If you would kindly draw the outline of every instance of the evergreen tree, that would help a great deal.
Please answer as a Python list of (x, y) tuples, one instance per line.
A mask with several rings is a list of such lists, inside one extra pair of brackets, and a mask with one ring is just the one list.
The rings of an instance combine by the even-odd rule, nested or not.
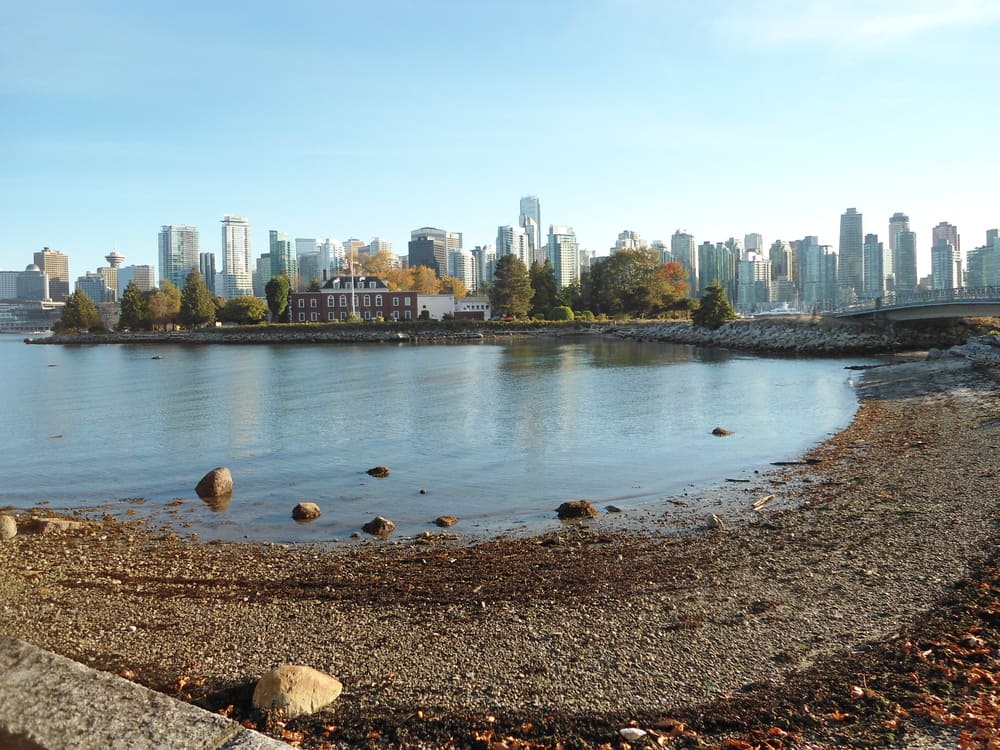
[(94, 302), (81, 290), (76, 290), (66, 299), (62, 314), (55, 326), (56, 332), (75, 331), (85, 331), (101, 326), (101, 317)]
[(703, 327), (714, 329), (718, 328), (727, 322), (737, 318), (733, 307), (728, 299), (725, 289), (717, 279), (706, 287), (705, 293), (701, 299), (698, 308), (693, 311), (691, 316), (693, 324)]
[(251, 296), (235, 296), (227, 301), (224, 306), (219, 312), (217, 317), (220, 321), (240, 324), (256, 324), (265, 320), (268, 313), (268, 307), (264, 300)]
[(178, 314), (178, 321), (182, 326), (194, 327), (214, 323), (216, 318), (216, 308), (211, 295), (198, 269), (193, 269), (188, 275), (181, 296), (180, 308)]
[(531, 302), (534, 292), (531, 286), (528, 270), (524, 263), (516, 255), (507, 254), (497, 260), (494, 275), (494, 281), (490, 296), (493, 313), (501, 316), (526, 317), (531, 307)]
[(270, 311), (272, 322), (288, 322), (289, 303), (291, 284), (286, 274), (280, 273), (269, 280), (265, 286), (267, 305)]
[(129, 281), (123, 293), (120, 305), (121, 309), (119, 321), (119, 328), (126, 328), (134, 330), (141, 330), (148, 329), (150, 325), (149, 300), (139, 289), (134, 281)]
[(554, 269), (550, 260), (546, 259), (544, 264), (534, 261), (531, 266), (529, 273), (531, 286), (534, 292), (532, 299), (531, 312), (532, 317), (539, 318), (545, 318), (552, 309), (561, 305), (562, 301), (559, 296)]

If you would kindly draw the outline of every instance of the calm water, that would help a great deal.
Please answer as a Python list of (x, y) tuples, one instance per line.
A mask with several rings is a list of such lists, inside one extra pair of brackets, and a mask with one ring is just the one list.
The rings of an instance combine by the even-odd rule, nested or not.
[[(555, 524), (553, 509), (565, 499), (583, 498), (628, 508), (751, 473), (772, 461), (792, 459), (851, 421), (857, 404), (844, 366), (864, 361), (767, 359), (663, 344), (592, 340), (437, 346), (100, 346), (86, 347), (26, 346), (19, 336), (0, 335), (1, 415), (5, 428), (0, 464), (0, 504), (27, 508), (44, 499), (53, 508), (109, 508), (116, 516), (147, 515), (207, 538), (295, 541), (344, 539), (377, 513), (394, 519), (400, 536), (435, 528), (427, 521), (446, 513), (463, 519), (457, 531), (494, 533), (528, 524), (536, 529)], [(192, 490), (204, 472), (219, 464), (231, 467), (237, 489), (228, 508), (211, 510)], [(306, 526), (289, 519), (294, 503), (317, 501), (324, 515)], [(391, 467), (390, 478), (372, 480), (363, 471), (378, 464)], [(709, 433), (718, 424), (736, 434), (720, 440)]]

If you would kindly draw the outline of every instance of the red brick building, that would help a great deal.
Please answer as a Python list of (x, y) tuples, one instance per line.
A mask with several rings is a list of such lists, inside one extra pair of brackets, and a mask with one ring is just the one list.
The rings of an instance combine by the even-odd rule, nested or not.
[(353, 315), (365, 321), (381, 318), (385, 320), (412, 320), (417, 318), (417, 291), (390, 291), (385, 281), (372, 276), (333, 276), (316, 292), (292, 292), (290, 296), (291, 322), (324, 322), (345, 321)]

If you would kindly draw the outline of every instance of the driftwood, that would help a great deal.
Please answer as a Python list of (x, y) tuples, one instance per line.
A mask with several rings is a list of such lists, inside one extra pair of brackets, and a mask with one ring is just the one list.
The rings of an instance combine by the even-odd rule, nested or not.
[(758, 511), (773, 500), (775, 499), (775, 494), (770, 494), (765, 496), (754, 501), (753, 506), (753, 511)]

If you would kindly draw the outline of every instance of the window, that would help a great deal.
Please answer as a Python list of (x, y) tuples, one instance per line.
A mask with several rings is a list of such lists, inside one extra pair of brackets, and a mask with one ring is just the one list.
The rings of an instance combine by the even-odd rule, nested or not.
[(383, 296), (380, 294), (376, 295), (375, 296), (375, 303), (376, 307), (381, 307), (383, 304)]
[(342, 308), (347, 306), (347, 295), (341, 294), (339, 297), (339, 304)]
[(330, 311), (332, 312), (328, 312), (328, 321), (333, 321), (335, 320), (335, 316), (334, 312)]
[(371, 311), (365, 309), (364, 314), (364, 318), (367, 322), (367, 320), (371, 320), (372, 316)]
[(412, 298), (408, 296), (405, 299), (405, 305), (408, 306), (412, 305)]
[(397, 296), (393, 296), (392, 301), (393, 306), (399, 307), (399, 297)]
[(410, 310), (406, 310), (405, 312), (404, 310), (404, 319), (407, 320), (411, 320), (412, 316), (412, 314)]
[(369, 288), (372, 289), (376, 288), (376, 282), (374, 281), (369, 281)]
[(334, 295), (328, 295), (327, 300), (327, 306), (330, 307), (334, 306), (335, 302), (335, 300)]
[(399, 312), (397, 311), (392, 311), (390, 318), (394, 321), (398, 321), (399, 319)]
[(305, 299), (300, 297), (298, 300), (298, 307), (300, 308), (304, 308), (305, 306)]
[(310, 307), (312, 308), (316, 308), (317, 306), (317, 299), (314, 297), (310, 299)]
[(363, 296), (363, 306), (368, 307), (371, 305), (371, 296), (367, 294)]
[(318, 321), (318, 313), (314, 312), (310, 313), (310, 319), (313, 323)]
[(347, 312), (345, 311), (341, 311), (340, 316), (340, 320), (344, 322), (347, 318)]
[(305, 313), (301, 311), (298, 315), (298, 319), (301, 323), (305, 321)]
[(333, 288), (338, 289), (340, 288), (340, 280), (339, 278), (333, 281)]

